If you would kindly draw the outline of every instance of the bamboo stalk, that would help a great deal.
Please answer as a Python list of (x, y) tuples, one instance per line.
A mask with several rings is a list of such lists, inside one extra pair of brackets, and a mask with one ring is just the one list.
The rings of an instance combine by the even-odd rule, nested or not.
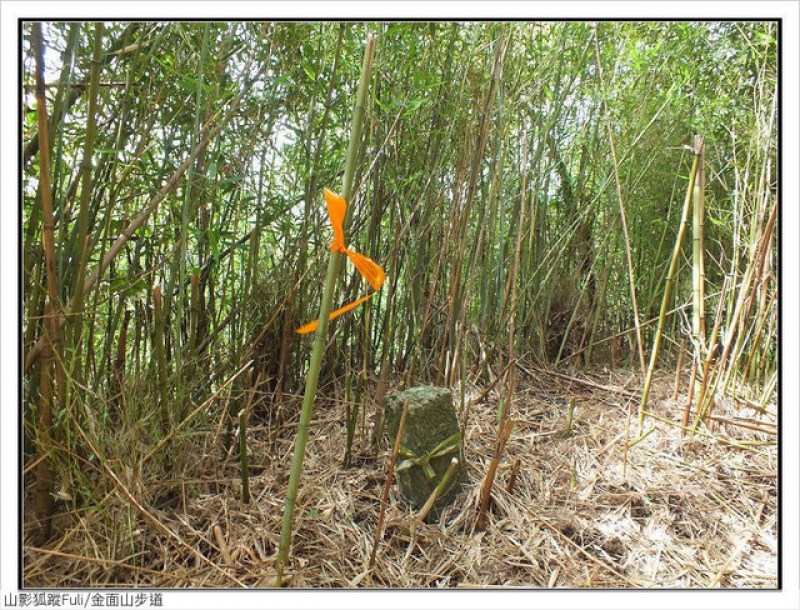
[[(753, 306), (755, 298), (755, 290), (762, 281), (761, 275), (770, 245), (776, 219), (777, 205), (773, 204), (767, 224), (764, 230), (764, 236), (751, 244), (751, 256), (742, 281), (728, 333), (729, 338), (725, 343), (721, 360), (726, 363), (731, 353), (739, 354), (745, 339), (746, 329), (744, 321), (750, 318), (750, 312)], [(724, 388), (728, 387), (735, 367), (731, 366), (725, 372)], [(731, 339), (735, 336), (735, 342)]]
[(704, 138), (695, 134), (694, 148), (699, 157), (699, 163), (693, 191), (693, 282), (693, 320), (692, 331), (697, 345), (702, 349), (705, 345), (705, 312), (704, 308), (705, 292), (705, 278), (703, 245), (704, 217), (705, 153)]
[(684, 362), (685, 354), (684, 342), (682, 342), (679, 348), (678, 361), (677, 361), (674, 385), (673, 400), (677, 400), (679, 393), (681, 384), (680, 382), (682, 374), (683, 362)]
[[(341, 253), (331, 251), (319, 313), (319, 324), (314, 336), (314, 342), (298, 429), (285, 501), (278, 555), (276, 562), (276, 575), (275, 586), (280, 589), (288, 558), (292, 535), (292, 523), (310, 422), (313, 412), (314, 402), (328, 330), (328, 317), (331, 311), (334, 289), (339, 269)], [(350, 199), (361, 137), (365, 106), (370, 75), (377, 39), (371, 34), (366, 43), (357, 98), (353, 109), (351, 135), (348, 149), (342, 196), (346, 201)], [(353, 210), (352, 204), (347, 210), (344, 223), (345, 227), (349, 226)]]
[[(55, 407), (53, 375), (56, 381), (55, 388), (57, 394), (64, 389), (63, 377), (60, 373), (62, 362), (58, 320), (59, 312), (58, 287), (54, 238), (55, 226), (52, 203), (50, 156), (50, 148), (48, 144), (48, 122), (44, 82), (44, 47), (41, 23), (36, 22), (32, 28), (35, 58), (37, 117), (39, 126), (40, 170), (39, 180), (42, 205), (42, 237), (46, 271), (46, 283), (48, 299), (45, 309), (43, 340), (44, 356), (40, 377), (40, 401), (38, 425), (39, 452), (43, 455), (49, 451), (53, 413)], [(52, 470), (51, 459), (42, 459), (37, 470), (35, 513), (42, 524), (41, 535), (43, 542), (49, 538), (51, 531), (53, 500), (51, 493), (52, 483)]]
[(230, 554), (228, 546), (223, 533), (219, 525), (215, 525), (213, 528), (214, 534), (218, 545), (225, 565), (228, 566), (233, 566), (234, 564), (233, 560)]
[(372, 436), (369, 442), (376, 454), (380, 443), (380, 425), (383, 413), (382, 401), (386, 391), (389, 365), (389, 348), (392, 325), (392, 321), (396, 316), (396, 308), (392, 307), (398, 280), (398, 261), (400, 246), (401, 229), (399, 222), (396, 227), (391, 270), (389, 275), (392, 279), (389, 289), (383, 328), (381, 335), (382, 346), (382, 354), (380, 364), (380, 374), (374, 397), (375, 411), (372, 422)]
[[(763, 335), (763, 331), (766, 324), (769, 319), (769, 315), (764, 315), (763, 311), (759, 311), (757, 326), (751, 344), (750, 354), (744, 368), (741, 377), (743, 380), (747, 380), (751, 366), (756, 356), (759, 344)], [(777, 296), (777, 292), (772, 292), (769, 297), (769, 301), (765, 305), (763, 309), (767, 311), (771, 310)]]
[(693, 403), (695, 390), (695, 383), (699, 366), (697, 359), (693, 359), (693, 363), (690, 376), (687, 393), (687, 397), (684, 412), (682, 423), (684, 427), (682, 430), (682, 435), (685, 435), (690, 417), (691, 407)]
[(564, 438), (568, 439), (572, 436), (572, 431), (573, 419), (575, 407), (575, 399), (571, 397), (568, 406), (566, 421)]
[(402, 412), (388, 470), (381, 501), (381, 506), (376, 527), (375, 537), (370, 557), (368, 568), (371, 570), (374, 566), (376, 554), (382, 531), (386, 508), (390, 489), (394, 474), (397, 457), (399, 451), (407, 417), (408, 410), (410, 403), (410, 398), (407, 398)]
[(199, 290), (200, 284), (200, 273), (193, 273), (190, 277), (190, 283), (191, 287), (190, 300), (189, 334), (188, 339), (188, 354), (193, 358), (197, 345), (198, 326), (200, 311), (200, 304), (199, 300), (200, 294)]
[[(248, 397), (246, 405), (239, 413), (239, 439), (241, 480), (242, 484), (242, 502), (249, 505), (250, 499), (249, 460), (247, 445), (247, 429), (250, 411), (254, 396), (261, 383), (263, 372), (259, 372), (256, 381), (248, 393)], [(252, 383), (252, 368), (249, 377)]]
[(154, 306), (154, 330), (153, 343), (156, 356), (157, 377), (159, 390), (162, 424), (162, 429), (166, 435), (170, 425), (169, 398), (169, 393), (165, 347), (164, 318), (162, 304), (161, 285), (159, 284), (153, 288), (152, 294)]
[[(729, 278), (727, 276), (724, 281), (721, 295), (716, 314), (716, 320), (709, 342), (709, 346), (705, 355), (702, 381), (698, 395), (697, 402), (697, 415), (692, 430), (693, 435), (701, 419), (707, 411), (710, 415), (710, 411), (705, 405), (705, 399), (707, 392), (709, 395), (709, 401), (713, 401), (713, 392), (717, 385), (718, 375), (713, 385), (710, 382), (711, 365), (714, 358), (714, 353), (717, 342), (717, 338), (722, 322), (722, 309), (724, 305), (724, 301), (727, 291)], [(711, 384), (712, 390), (709, 394), (708, 390)]]
[[(77, 354), (81, 339), (83, 320), (83, 287), (90, 246), (88, 231), (88, 220), (90, 200), (92, 193), (92, 160), (94, 153), (97, 117), (97, 101), (98, 97), (102, 48), (103, 23), (98, 21), (95, 25), (94, 46), (88, 98), (86, 137), (84, 149), (84, 157), (81, 166), (81, 174), (82, 186), (77, 228), (78, 232), (76, 244), (78, 250), (75, 259), (77, 267), (71, 305), (71, 310), (74, 315), (72, 345)], [(80, 371), (81, 367), (78, 363), (74, 370)]]
[(516, 458), (512, 466), (510, 474), (506, 486), (506, 493), (512, 493), (517, 480), (521, 465), (521, 462), (519, 458)]
[[(195, 96), (194, 121), (191, 134), (190, 148), (193, 152), (191, 156), (187, 179), (183, 194), (183, 201), (180, 216), (180, 231), (166, 286), (164, 297), (164, 316), (166, 325), (174, 323), (173, 335), (177, 341), (181, 334), (180, 330), (183, 323), (184, 300), (181, 295), (176, 295), (175, 286), (183, 286), (186, 273), (186, 255), (188, 244), (189, 224), (198, 209), (202, 195), (197, 195), (192, 191), (195, 183), (195, 172), (200, 172), (205, 149), (200, 150), (195, 154), (196, 144), (201, 136), (201, 117), (205, 84), (204, 66), (207, 58), (210, 23), (206, 22), (204, 26), (202, 44), (198, 64), (197, 86)], [(173, 354), (175, 371), (181, 371), (183, 362), (183, 349), (177, 348)], [(185, 389), (182, 385), (176, 389), (176, 395), (180, 400)], [(173, 309), (173, 301), (176, 311), (175, 316), (171, 316)]]
[(683, 237), (685, 233), (689, 210), (691, 206), (694, 184), (698, 171), (700, 159), (700, 151), (695, 150), (695, 154), (688, 185), (685, 201), (675, 245), (671, 259), (656, 332), (650, 362), (648, 369), (639, 409), (639, 427), (643, 425), (647, 403), (657, 360), (669, 300), (672, 286), (675, 280), (675, 275), (680, 254)]
[(438, 485), (430, 495), (416, 517), (419, 521), (423, 521), (431, 511), (437, 498), (439, 498), (443, 493), (455, 469), (459, 462), (458, 458), (453, 457), (446, 471)]
[(507, 441), (515, 423), (515, 420), (509, 419), (497, 428), (499, 433), (495, 452), (489, 466), (481, 491), (481, 498), (479, 512), (475, 527), (475, 531), (483, 531), (485, 528), (486, 513), (491, 495), (491, 491), (496, 474), (496, 471), (503, 453)]

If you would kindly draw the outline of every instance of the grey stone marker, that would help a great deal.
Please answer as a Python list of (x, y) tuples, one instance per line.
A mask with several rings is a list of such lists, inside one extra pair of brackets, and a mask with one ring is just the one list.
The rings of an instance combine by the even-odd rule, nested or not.
[(459, 462), (445, 488), (435, 503), (430, 515), (436, 518), (441, 508), (453, 502), (466, 478), (463, 445), (451, 393), (448, 389), (431, 386), (419, 386), (384, 397), (384, 404), (387, 427), (393, 447), (406, 399), (410, 399), (409, 408), (395, 470), (395, 476), (401, 496), (417, 510), (422, 508), (445, 474), (454, 456)]

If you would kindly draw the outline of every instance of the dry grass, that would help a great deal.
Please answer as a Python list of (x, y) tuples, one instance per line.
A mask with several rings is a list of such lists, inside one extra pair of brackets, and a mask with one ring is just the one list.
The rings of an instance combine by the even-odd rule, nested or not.
[[(392, 488), (375, 569), (367, 571), (388, 461), (388, 442), (377, 459), (364, 453), (365, 440), (359, 437), (351, 470), (340, 468), (346, 436), (344, 406), (320, 399), (311, 431), (295, 519), (295, 531), (287, 580), (291, 587), (647, 587), (703, 588), (712, 587), (776, 588), (777, 584), (777, 418), (718, 399), (715, 415), (728, 421), (693, 437), (682, 437), (679, 427), (648, 417), (643, 438), (624, 453), (626, 439), (637, 440), (636, 402), (627, 388), (639, 388), (637, 380), (606, 372), (586, 382), (546, 372), (530, 371), (519, 381), (510, 416), (516, 421), (496, 479), (485, 531), (473, 532), (481, 484), (494, 450), (496, 427), (496, 395), (471, 406), (465, 437), (470, 486), (435, 524), (420, 523)], [(63, 535), (47, 548), (24, 547), (24, 583), (29, 587), (112, 586), (185, 587), (266, 587), (272, 583), (294, 430), (289, 424), (273, 448), (268, 426), (252, 426), (250, 433), (252, 502), (241, 504), (237, 456), (222, 456), (215, 428), (183, 438), (183, 449), (193, 456), (172, 480), (145, 479), (120, 466), (114, 471), (119, 479), (98, 510), (77, 509), (65, 502), (55, 523)], [(669, 381), (657, 385), (651, 409), (663, 420), (679, 422), (684, 404), (671, 401)], [(568, 404), (549, 399), (576, 400), (571, 435), (565, 439)], [(505, 491), (513, 462), (521, 463), (512, 491)], [(625, 432), (630, 408), (635, 412), (628, 437)], [(467, 396), (478, 397), (484, 388), (471, 388)]]

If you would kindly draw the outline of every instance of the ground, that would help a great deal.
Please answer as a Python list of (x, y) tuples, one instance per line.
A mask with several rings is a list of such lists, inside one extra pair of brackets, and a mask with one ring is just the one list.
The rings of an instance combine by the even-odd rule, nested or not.
[[(515, 422), (496, 476), (485, 530), (475, 531), (481, 487), (496, 446), (497, 394), (484, 388), (467, 387), (465, 442), (469, 484), (436, 523), (419, 522), (392, 485), (374, 569), (368, 569), (390, 456), (387, 440), (375, 456), (368, 450), (369, 416), (357, 435), (352, 468), (342, 469), (346, 435), (344, 404), (333, 398), (319, 397), (309, 439), (295, 518), (293, 545), (285, 584), (292, 587), (565, 587), (776, 588), (778, 548), (776, 406), (718, 397), (711, 429), (701, 424), (696, 433), (683, 435), (680, 426), (686, 400), (685, 386), (674, 401), (672, 381), (665, 375), (655, 386), (641, 430), (637, 420), (639, 379), (626, 373), (604, 371), (571, 375), (524, 366), (516, 369), (516, 388), (509, 415)], [(243, 504), (236, 451), (221, 455), (218, 425), (181, 439), (196, 448), (179, 481), (148, 481), (119, 466), (119, 483), (106, 500), (103, 511), (80, 511), (61, 503), (58, 540), (44, 548), (27, 544), (24, 551), (25, 586), (266, 587), (272, 585), (295, 426), (289, 417), (276, 441), (268, 424), (249, 428), (252, 501)], [(570, 400), (574, 406), (571, 429), (566, 433)], [(512, 485), (508, 485), (516, 461), (519, 468)], [(460, 388), (453, 391), (460, 404)]]

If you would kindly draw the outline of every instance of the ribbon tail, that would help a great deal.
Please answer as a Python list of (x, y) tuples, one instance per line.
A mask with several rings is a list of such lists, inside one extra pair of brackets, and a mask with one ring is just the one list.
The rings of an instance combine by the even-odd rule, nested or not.
[[(374, 296), (375, 292), (360, 298), (331, 313), (328, 318), (329, 321), (334, 319), (347, 312), (353, 309)], [(314, 321), (302, 326), (295, 331), (299, 334), (307, 334), (315, 331), (318, 327), (319, 320)]]
[(315, 331), (318, 328), (319, 320), (315, 320), (302, 326), (296, 330), (296, 334), (308, 334)]
[(338, 317), (344, 313), (351, 310), (373, 297), (375, 292), (360, 298), (331, 313), (328, 320), (332, 320)]

